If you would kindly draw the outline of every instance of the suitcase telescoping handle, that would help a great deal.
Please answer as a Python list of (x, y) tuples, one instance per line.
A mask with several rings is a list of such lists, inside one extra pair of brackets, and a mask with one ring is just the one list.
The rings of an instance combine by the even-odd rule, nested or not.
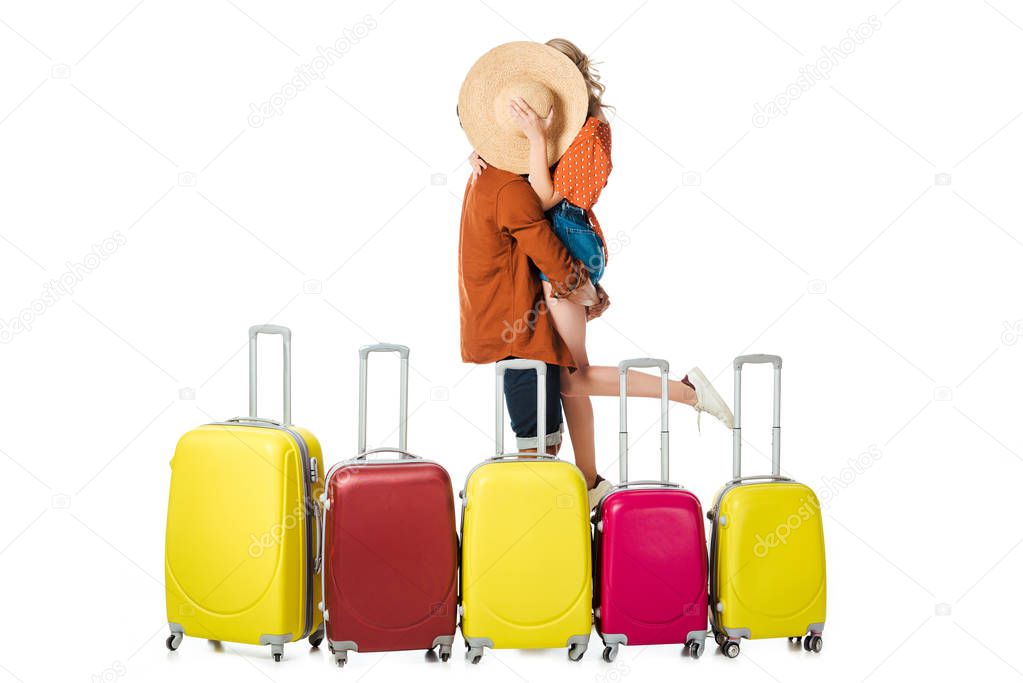
[(767, 354), (738, 355), (733, 362), (734, 376), (734, 416), (733, 439), (733, 479), (738, 480), (741, 476), (741, 385), (742, 369), (745, 364), (771, 364), (773, 368), (773, 410), (772, 433), (772, 478), (780, 477), (780, 406), (781, 378), (782, 360), (780, 356)]
[(659, 368), (661, 381), (660, 416), (660, 459), (661, 483), (669, 483), (669, 424), (668, 420), (669, 406), (668, 380), (669, 364), (667, 360), (652, 358), (638, 358), (621, 361), (618, 365), (619, 377), (620, 426), (619, 435), (619, 478), (623, 485), (628, 481), (628, 451), (627, 406), (628, 370), (632, 368)]
[[(408, 388), (409, 368), (409, 348), (403, 345), (382, 343), (360, 347), (359, 352), (360, 360), (359, 387), (358, 458), (365, 458), (369, 453), (384, 452), (397, 452), (401, 458), (414, 458), (407, 451)], [(368, 383), (368, 362), (370, 354), (378, 352), (398, 353), (400, 358), (399, 434), (398, 449), (389, 448), (373, 449), (367, 452), (367, 405)]]
[(249, 331), (249, 417), (257, 418), (257, 339), (260, 334), (268, 334), (281, 335), (283, 340), (283, 426), (291, 425), (291, 330), (284, 326), (268, 324), (250, 326)]
[(503, 386), (504, 376), (507, 370), (534, 370), (537, 374), (537, 457), (551, 457), (546, 452), (546, 390), (547, 366), (545, 362), (523, 359), (509, 359), (496, 363), (496, 415), (495, 430), (496, 457), (500, 458), (508, 454), (504, 450), (504, 395)]

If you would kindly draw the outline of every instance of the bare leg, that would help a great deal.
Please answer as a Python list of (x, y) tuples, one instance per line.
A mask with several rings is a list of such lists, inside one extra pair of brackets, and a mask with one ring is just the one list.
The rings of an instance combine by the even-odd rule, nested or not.
[[(588, 489), (594, 487), (597, 475), (595, 456), (594, 418), (592, 404), (588, 396), (582, 395), (568, 396), (563, 393), (562, 402), (572, 444), (576, 464), (585, 477)], [(586, 314), (585, 307), (566, 300), (559, 300), (550, 298), (550, 286), (545, 280), (544, 289), (549, 311), (551, 315), (556, 329), (569, 348), (576, 364), (580, 368), (588, 367), (588, 358), (585, 345), (586, 339)], [(567, 370), (562, 370), (561, 377), (562, 387), (571, 375)]]
[[(585, 428), (590, 436), (582, 438), (584, 459), (589, 454), (589, 462), (593, 463), (593, 412), (588, 396), (619, 396), (619, 373), (617, 367), (589, 365), (585, 344), (586, 328), (586, 307), (563, 300), (550, 299), (550, 284), (544, 281), (543, 285), (548, 307), (556, 329), (569, 347), (578, 368), (574, 373), (562, 372), (561, 391), (571, 437), (579, 468), (588, 473), (578, 461), (580, 452), (571, 413), (573, 409), (578, 410), (580, 419), (589, 421), (579, 423), (580, 431)], [(636, 371), (630, 370), (628, 376), (628, 395), (634, 397), (660, 398), (661, 393), (660, 377)], [(697, 395), (692, 387), (680, 381), (669, 380), (669, 400), (693, 406), (697, 404)], [(582, 400), (577, 401), (573, 399), (585, 399), (585, 408)], [(595, 467), (592, 472), (596, 475)]]
[[(592, 404), (588, 396), (563, 396), (562, 400), (574, 452), (576, 465), (582, 472), (586, 480), (587, 488), (593, 488), (596, 483), (597, 474), (595, 459), (594, 417)], [(566, 375), (568, 370), (562, 370), (562, 376)]]
[[(578, 369), (573, 374), (563, 369), (561, 379), (562, 401), (577, 466), (583, 473), (589, 489), (594, 486), (597, 475), (595, 459), (594, 415), (590, 396), (617, 396), (619, 392), (618, 367), (589, 365), (586, 347), (586, 307), (568, 301), (551, 299), (549, 283), (543, 282), (549, 310), (556, 329), (571, 351)], [(629, 371), (628, 396), (660, 398), (660, 377), (636, 371)], [(669, 399), (693, 406), (697, 400), (695, 391), (683, 382), (669, 380)]]
[[(589, 366), (574, 373), (567, 382), (562, 380), (562, 393), (566, 396), (619, 396), (619, 375), (617, 367), (607, 366)], [(661, 390), (660, 377), (637, 371), (630, 370), (628, 374), (628, 396), (633, 397), (659, 398)], [(682, 381), (669, 380), (669, 400), (695, 407), (697, 401), (696, 392)]]

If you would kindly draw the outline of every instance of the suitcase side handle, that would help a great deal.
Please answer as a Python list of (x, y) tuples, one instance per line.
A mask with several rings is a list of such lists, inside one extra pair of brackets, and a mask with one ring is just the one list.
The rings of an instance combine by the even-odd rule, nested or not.
[(377, 454), (388, 453), (398, 454), (399, 459), (421, 460), (422, 458), (407, 451), (391, 447), (381, 447), (364, 451), (356, 456), (354, 460), (371, 460), (368, 456)]
[(782, 360), (780, 356), (767, 354), (740, 355), (733, 360), (734, 378), (734, 400), (733, 455), (732, 480), (741, 480), (741, 387), (742, 369), (745, 364), (771, 364), (773, 368), (773, 410), (772, 433), (772, 478), (780, 478), (780, 438), (781, 434), (780, 419), (781, 379)]
[(669, 364), (667, 360), (652, 358), (636, 358), (621, 361), (618, 365), (619, 375), (619, 406), (620, 410), (619, 453), (620, 482), (624, 484), (628, 482), (628, 451), (627, 404), (628, 370), (632, 368), (658, 368), (660, 372), (661, 384), (660, 411), (660, 464), (661, 482), (669, 483), (669, 386), (668, 382)]
[(286, 426), (282, 422), (268, 418), (264, 418), (244, 416), (237, 416), (227, 420), (224, 422), (232, 423), (266, 425), (281, 427)]
[(323, 530), (323, 523), (321, 513), (321, 509), (318, 502), (313, 501), (311, 513), (313, 516), (315, 524), (315, 529), (316, 551), (313, 557), (313, 561), (312, 574), (319, 574), (322, 568), (323, 552), (324, 547)]
[(285, 326), (268, 324), (250, 326), (248, 333), (249, 345), (249, 417), (257, 417), (257, 339), (260, 334), (277, 335), (283, 336), (283, 425), (291, 425), (291, 383), (292, 376), (291, 355), (291, 330)]
[(525, 461), (527, 462), (541, 460), (557, 460), (557, 456), (549, 454), (526, 452), (508, 452), (496, 455), (486, 459), (491, 462), (496, 461)]
[(614, 490), (634, 488), (655, 488), (659, 489), (668, 488), (681, 488), (681, 484), (655, 480), (637, 480), (615, 485)]
[(408, 390), (409, 364), (409, 347), (396, 344), (379, 343), (360, 347), (359, 352), (360, 361), (359, 382), (359, 396), (358, 453), (360, 458), (367, 453), (367, 413), (368, 377), (368, 362), (370, 354), (378, 352), (398, 353), (400, 358), (399, 432), (398, 452), (405, 452), (407, 448)]
[[(507, 455), (504, 450), (504, 401), (503, 380), (507, 370), (534, 370), (537, 375), (537, 455), (547, 455), (546, 448), (546, 386), (547, 364), (541, 361), (522, 359), (509, 359), (496, 363), (496, 389), (495, 398), (496, 408), (495, 435), (496, 457)], [(540, 447), (541, 442), (545, 447)]]
[(783, 476), (769, 475), (748, 475), (743, 477), (739, 477), (738, 479), (734, 479), (729, 483), (740, 483), (752, 481), (763, 481), (786, 482), (794, 482), (791, 478)]

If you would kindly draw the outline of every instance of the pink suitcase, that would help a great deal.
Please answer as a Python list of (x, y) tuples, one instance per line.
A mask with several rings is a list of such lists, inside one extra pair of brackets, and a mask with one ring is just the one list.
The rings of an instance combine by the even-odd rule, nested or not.
[[(704, 652), (708, 615), (708, 558), (701, 504), (693, 493), (668, 480), (668, 362), (660, 359), (636, 359), (620, 362), (620, 402), (619, 463), (621, 483), (602, 499), (595, 510), (596, 627), (605, 645), (603, 660), (613, 662), (620, 645), (684, 644), (687, 654), (697, 658)], [(661, 451), (661, 479), (657, 481), (628, 481), (627, 370), (638, 367), (659, 367), (662, 382), (660, 447)]]

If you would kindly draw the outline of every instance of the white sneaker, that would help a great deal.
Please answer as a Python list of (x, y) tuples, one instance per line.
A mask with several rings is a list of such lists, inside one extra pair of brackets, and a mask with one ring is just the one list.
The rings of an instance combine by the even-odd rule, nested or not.
[(694, 407), (697, 412), (698, 424), (698, 430), (700, 413), (706, 412), (723, 422), (725, 426), (730, 429), (734, 427), (734, 418), (733, 414), (721, 396), (698, 367), (693, 367), (688, 374), (688, 378), (695, 388), (698, 401)]
[(594, 488), (588, 490), (588, 496), (590, 508), (591, 510), (596, 508), (602, 498), (606, 495), (613, 489), (613, 485), (606, 480), (602, 480), (594, 486)]

